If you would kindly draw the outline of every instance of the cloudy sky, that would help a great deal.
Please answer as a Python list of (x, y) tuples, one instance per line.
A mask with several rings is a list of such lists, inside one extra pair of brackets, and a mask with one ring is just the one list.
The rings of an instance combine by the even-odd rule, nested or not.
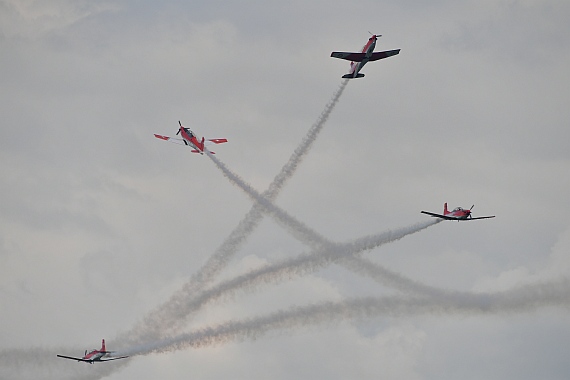
[[(566, 275), (570, 276), (570, 148), (570, 25), (570, 3), (561, 0), (431, 1), (132, 1), (2, 0), (0, 4), (0, 117), (0, 378), (23, 379), (227, 379), (378, 379), (567, 379), (570, 367), (567, 357), (570, 338), (570, 301)], [(349, 82), (309, 152), (274, 203), (331, 242), (343, 242), (431, 220), (421, 210), (441, 212), (444, 204), (473, 208), (475, 215), (497, 215), (495, 219), (466, 223), (444, 222), (366, 252), (363, 257), (423, 289), (434, 289), (433, 305), (423, 310), (416, 303), (393, 312), (331, 313), (318, 322), (308, 318), (284, 328), (269, 328), (252, 339), (248, 335), (201, 347), (172, 347), (118, 362), (89, 366), (56, 358), (56, 354), (80, 356), (106, 338), (108, 349), (130, 349), (122, 338), (186, 284), (212, 256), (253, 205), (252, 198), (226, 178), (210, 158), (153, 138), (153, 133), (174, 135), (179, 121), (208, 138), (226, 137), (229, 143), (216, 147), (216, 158), (261, 193), (269, 186), (340, 86), (349, 62), (330, 58), (331, 51), (358, 51), (371, 33), (382, 34), (375, 50), (401, 49), (400, 55), (366, 65), (364, 78)], [(426, 296), (375, 281), (334, 264), (235, 291), (176, 321), (180, 326), (163, 332), (169, 338), (215, 326), (331, 303), (344, 306), (361, 299), (406, 302)], [(314, 248), (293, 236), (284, 223), (265, 217), (215, 280), (221, 282), (267, 265), (284, 262)], [(483, 294), (496, 302), (496, 307), (480, 311), (452, 306)], [(136, 337), (149, 346), (156, 343), (149, 334)]]

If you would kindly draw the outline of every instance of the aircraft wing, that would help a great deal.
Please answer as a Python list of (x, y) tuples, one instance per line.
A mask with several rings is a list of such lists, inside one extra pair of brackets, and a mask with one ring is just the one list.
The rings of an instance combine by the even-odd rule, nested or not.
[(365, 53), (344, 52), (331, 52), (331, 57), (348, 60), (348, 61), (361, 62), (365, 57)]
[(155, 137), (162, 140), (167, 141), (178, 144), (183, 145), (185, 145), (183, 139), (166, 136), (155, 134), (154, 135)]
[(482, 217), (472, 217), (465, 220), (469, 220), (484, 219), (493, 218), (496, 216), (486, 216)]
[[(365, 53), (345, 52), (332, 52), (331, 57), (348, 60), (355, 62), (360, 62), (365, 59), (366, 55)], [(374, 52), (369, 59), (369, 61), (374, 61), (392, 56), (399, 54), (400, 49), (395, 49), (397, 50), (393, 50), (378, 52)]]
[(371, 58), (368, 60), (370, 61), (374, 61), (392, 56), (399, 54), (400, 50), (401, 49), (397, 49), (395, 50), (391, 50), (387, 51), (377, 52), (372, 53)]
[(430, 212), (422, 211), (420, 212), (429, 215), (433, 217), (435, 217), (447, 220), (458, 220), (458, 218), (451, 217), (439, 214), (432, 213)]
[(130, 356), (122, 356), (120, 357), (114, 357), (107, 359), (102, 359), (98, 361), (101, 361), (102, 362), (115, 360), (127, 358)]
[(87, 360), (82, 358), (72, 357), (61, 355), (57, 355), (57, 357), (68, 359), (74, 360), (78, 361), (91, 363), (92, 362), (91, 360)]

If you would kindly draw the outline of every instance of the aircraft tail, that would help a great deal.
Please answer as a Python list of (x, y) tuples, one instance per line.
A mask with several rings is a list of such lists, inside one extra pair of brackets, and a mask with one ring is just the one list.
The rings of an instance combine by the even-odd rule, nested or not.
[(447, 201), (445, 204), (444, 202), (444, 210), (443, 214), (445, 215), (449, 213), (447, 205)]
[(102, 339), (102, 344), (101, 351), (105, 352), (106, 350), (105, 341), (106, 340)]

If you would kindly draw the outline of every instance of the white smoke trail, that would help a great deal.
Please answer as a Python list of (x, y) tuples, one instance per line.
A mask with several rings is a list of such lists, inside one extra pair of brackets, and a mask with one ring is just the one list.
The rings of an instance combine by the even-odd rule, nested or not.
[[(213, 278), (225, 267), (231, 258), (255, 228), (263, 215), (262, 208), (258, 203), (254, 203), (251, 210), (203, 267), (186, 284), (165, 303), (147, 315), (145, 319), (129, 331), (119, 337), (120, 341), (125, 344), (156, 338), (160, 335), (161, 331), (169, 330), (174, 331), (182, 327), (179, 316), (185, 314), (178, 309), (180, 304), (212, 282)], [(264, 194), (269, 199), (275, 199), (287, 180), (291, 177), (310, 149), (341, 96), (349, 80), (344, 80), (336, 91), (315, 123), (311, 127), (302, 141)], [(44, 369), (55, 365), (52, 359), (54, 350), (40, 354), (41, 349), (30, 349), (33, 355), (25, 355), (28, 350), (0, 351), (0, 359), (9, 357), (11, 352), (17, 352), (17, 358), (23, 358), (21, 367), (31, 367), (34, 358), (39, 365), (38, 358), (44, 357)], [(96, 371), (101, 375), (95, 375), (92, 370), (93, 377), (89, 376), (80, 378), (99, 378), (107, 374), (107, 370), (103, 372)], [(118, 368), (125, 364), (125, 360), (104, 368)], [(71, 378), (79, 378), (79, 374), (73, 372)], [(56, 372), (63, 376), (65, 372), (61, 369)], [(18, 360), (9, 360), (13, 364), (19, 362)], [(32, 374), (31, 378), (38, 378)]]
[(338, 88), (331, 99), (327, 104), (319, 117), (310, 129), (300, 145), (297, 147), (287, 163), (282, 168), (280, 172), (275, 178), (264, 195), (270, 200), (274, 200), (286, 182), (294, 173), (304, 157), (307, 153), (328, 119), (349, 81), (348, 79), (345, 79)]
[(248, 195), (252, 198), (252, 200), (264, 208), (265, 212), (274, 217), (276, 221), (288, 230), (296, 238), (315, 249), (319, 249), (326, 242), (325, 238), (307, 226), (290, 215), (285, 211), (275, 205), (269, 200), (254, 189), (239, 176), (228, 169), (226, 165), (206, 150), (206, 155), (210, 158), (228, 179), (243, 190)]
[[(261, 268), (221, 283), (214, 287), (193, 295), (180, 304), (170, 310), (168, 318), (182, 323), (192, 311), (196, 311), (206, 303), (221, 297), (230, 296), (239, 289), (247, 288), (276, 281), (285, 277), (289, 278), (294, 275), (298, 276), (315, 271), (327, 265), (340, 259), (346, 259), (348, 255), (354, 255), (400, 239), (406, 236), (420, 231), (439, 222), (437, 219), (386, 232), (363, 237), (347, 243), (339, 244), (329, 244), (309, 255), (300, 255), (295, 258)], [(113, 362), (112, 366), (107, 365), (85, 373), (82, 366), (70, 367), (64, 360), (55, 358), (55, 353), (66, 353), (79, 352), (79, 349), (57, 349), (37, 349), (0, 351), (0, 375), (5, 374), (9, 375), (18, 373), (18, 376), (0, 376), (0, 378), (28, 378), (25, 374), (29, 369), (30, 374), (29, 378), (36, 378), (39, 370), (45, 379), (51, 378), (46, 373), (58, 374), (53, 378), (96, 379), (106, 376), (128, 364), (128, 361)], [(131, 348), (124, 349), (124, 352), (139, 352), (141, 347), (151, 347), (155, 341), (163, 342), (157, 339), (143, 339), (136, 345), (131, 343)], [(114, 347), (120, 348), (125, 346), (125, 342), (118, 341)], [(141, 344), (145, 341), (151, 343)]]
[[(145, 319), (129, 331), (119, 336), (117, 340), (124, 344), (157, 339), (163, 331), (178, 331), (183, 325), (184, 319), (179, 319), (191, 311), (179, 307), (208, 285), (227, 264), (235, 253), (257, 226), (263, 215), (263, 208), (255, 202), (250, 211), (198, 272), (177, 292), (166, 302), (147, 315)], [(7, 370), (12, 368), (17, 370), (13, 373), (0, 371), (0, 378), (28, 378), (25, 374), (27, 368), (31, 370), (29, 378), (37, 379), (39, 374), (33, 368), (41, 368), (42, 378), (48, 378), (45, 373), (54, 372), (54, 378), (97, 379), (107, 375), (126, 364), (128, 361), (119, 361), (105, 366), (90, 370), (90, 375), (84, 375), (82, 366), (73, 366), (74, 371), (69, 371), (69, 366), (63, 361), (53, 361), (54, 352), (74, 352), (79, 350), (69, 349), (51, 349), (31, 348), (27, 350), (12, 350), (0, 351), (0, 368)], [(326, 105), (322, 112), (269, 187), (263, 194), (268, 199), (275, 199), (285, 184), (295, 172), (297, 168), (309, 151), (336, 105), (349, 81), (344, 80)]]
[[(392, 271), (365, 258), (360, 256), (352, 255), (343, 258), (337, 263), (359, 275), (368, 277), (380, 284), (397, 290), (407, 294), (431, 297), (444, 297), (453, 292), (445, 289), (434, 287), (415, 281), (400, 274)], [(466, 291), (465, 295), (472, 294)]]
[[(271, 216), (301, 242), (317, 250), (324, 248), (334, 250), (336, 245), (289, 214), (284, 210), (277, 206), (269, 199), (255, 190), (252, 186), (244, 181), (240, 176), (229, 170), (227, 166), (209, 152), (205, 151), (207, 155), (231, 182), (242, 189), (252, 200), (263, 208), (265, 212)], [(359, 251), (354, 247), (365, 246), (375, 247), (379, 235), (370, 235), (358, 239), (349, 243), (344, 244), (343, 250), (352, 252)], [(429, 221), (417, 224), (410, 229), (415, 230), (421, 230), (438, 223), (443, 219), (433, 219)], [(396, 232), (389, 231), (383, 234), (398, 234), (402, 228)], [(369, 249), (365, 247), (363, 250)]]
[[(275, 206), (271, 202), (280, 190), (279, 175), (267, 191), (261, 195), (246, 191), (256, 202), (235, 234), (228, 237), (227, 251), (218, 256), (213, 255), (211, 259), (197, 275), (196, 280), (187, 284), (178, 300), (171, 303), (176, 305), (191, 296), (195, 291), (205, 287), (226, 264), (232, 254), (254, 229), (264, 210), (286, 225), (301, 240), (309, 243), (317, 251), (310, 255), (303, 255), (292, 261), (288, 261), (265, 268), (257, 273), (250, 273), (211, 289), (221, 296), (245, 286), (254, 286), (262, 281), (274, 281), (281, 276), (299, 275), (315, 270), (337, 260), (357, 273), (365, 274), (384, 284), (408, 293), (424, 295), (430, 297), (390, 297), (378, 299), (358, 299), (335, 304), (330, 303), (288, 310), (249, 320), (228, 323), (219, 327), (207, 329), (173, 338), (171, 346), (166, 339), (160, 342), (163, 346), (152, 350), (158, 352), (191, 346), (198, 347), (209, 344), (218, 344), (235, 339), (254, 338), (272, 330), (291, 328), (325, 322), (382, 315), (389, 316), (416, 315), (426, 313), (494, 313), (532, 310), (540, 306), (561, 305), (568, 306), (568, 282), (535, 284), (525, 289), (526, 298), (520, 295), (524, 292), (499, 294), (481, 294), (443, 290), (418, 283), (369, 262), (357, 256), (348, 256), (402, 237), (392, 233), (364, 238), (345, 244), (332, 244)], [(168, 319), (176, 323), (182, 320), (189, 310), (195, 310), (200, 307), (199, 303), (214, 299), (213, 293), (203, 292), (199, 298), (191, 299), (195, 306), (181, 310), (163, 312), (162, 317), (157, 319), (157, 331), (170, 327)], [(30, 365), (30, 361), (23, 361), (20, 351), (0, 352), (0, 369), (7, 362), (22, 362), (22, 366)], [(74, 371), (73, 378), (99, 378), (115, 371), (109, 364), (89, 374)], [(281, 172), (282, 183), (292, 175), (301, 157), (296, 150), (290, 161)], [(34, 349), (31, 357), (46, 357), (44, 350)], [(52, 349), (45, 367), (55, 368)], [(14, 378), (4, 372), (0, 372), (0, 378)], [(117, 368), (127, 362), (117, 362), (113, 364)], [(241, 180), (245, 186), (249, 186), (237, 176), (232, 181)], [(63, 377), (58, 367), (57, 378)], [(429, 222), (424, 229), (437, 222)], [(334, 105), (342, 91), (341, 87)], [(321, 120), (326, 121), (328, 114)]]
[[(183, 287), (183, 288), (172, 295), (170, 299), (148, 314), (145, 319), (122, 337), (124, 341), (134, 341), (142, 337), (159, 337), (161, 332), (167, 328), (172, 331), (182, 327), (177, 319), (169, 318), (170, 315), (179, 315), (173, 309), (190, 297), (212, 283), (213, 279), (223, 270), (236, 252), (256, 228), (263, 216), (262, 207), (255, 202), (251, 209), (204, 265), (201, 269), (197, 271)], [(287, 162), (263, 194), (268, 200), (274, 200), (286, 183), (292, 176), (312, 146), (339, 100), (349, 80), (345, 79), (334, 93), (330, 101), (326, 104), (324, 109)]]
[(352, 299), (340, 302), (330, 302), (301, 307), (295, 307), (269, 314), (264, 316), (229, 322), (212, 327), (208, 327), (143, 346), (133, 348), (119, 354), (140, 355), (163, 352), (170, 352), (191, 347), (195, 348), (226, 343), (230, 341), (249, 339), (256, 339), (270, 331), (277, 330), (291, 329), (328, 322), (337, 322), (345, 320), (378, 317), (407, 317), (428, 314), (461, 314), (465, 315), (511, 313), (526, 311), (532, 311), (544, 306), (570, 307), (570, 279), (563, 277), (558, 280), (525, 285), (507, 291), (495, 293), (472, 293), (467, 296), (462, 293), (458, 298), (454, 295), (441, 299), (429, 297), (408, 297), (396, 296), (376, 298), (372, 297)]
[[(255, 190), (240, 177), (228, 169), (226, 165), (209, 153), (208, 156), (231, 182), (238, 186), (278, 222), (286, 228), (303, 243), (316, 247), (317, 252), (328, 252), (327, 258), (333, 252), (348, 252), (352, 254), (377, 247), (378, 235), (366, 236), (340, 246), (328, 240), (288, 214)], [(424, 294), (430, 292), (439, 294), (439, 290), (414, 282), (404, 277), (399, 276), (369, 262), (360, 261), (360, 266), (357, 257), (351, 260), (348, 258), (339, 262), (348, 269), (372, 276), (372, 270), (376, 270), (374, 276), (377, 281), (390, 282), (404, 288), (409, 292), (414, 291)], [(440, 223), (443, 219), (434, 219), (427, 222), (421, 223), (409, 228), (410, 231), (416, 232), (435, 224)], [(321, 267), (331, 262), (325, 260), (322, 265), (316, 265), (312, 260), (309, 264)], [(397, 236), (402, 229), (395, 232), (388, 231), (384, 234), (393, 234)], [(315, 259), (324, 257), (321, 253), (316, 253)], [(388, 237), (388, 241), (400, 240), (401, 236), (393, 240)], [(367, 268), (365, 264), (371, 264)], [(371, 248), (363, 248), (368, 246)]]
[[(421, 223), (394, 231), (389, 231), (381, 234), (366, 236), (351, 242), (339, 245), (331, 242), (309, 228), (288, 214), (256, 191), (240, 177), (232, 172), (220, 161), (207, 152), (208, 156), (214, 161), (227, 178), (244, 190), (256, 203), (294, 234), (299, 240), (312, 246), (317, 249), (310, 255), (304, 255), (259, 269), (220, 284), (201, 293), (197, 292), (186, 298), (170, 303), (167, 312), (167, 320), (175, 321), (179, 327), (188, 317), (191, 313), (196, 311), (205, 303), (226, 295), (232, 294), (240, 288), (252, 287), (260, 283), (266, 283), (279, 280), (284, 276), (299, 275), (315, 271), (345, 256), (372, 249), (386, 243), (398, 240), (407, 235), (420, 231), (441, 221), (437, 219)], [(157, 320), (155, 325), (164, 326), (166, 321)], [(157, 335), (145, 337), (147, 341), (157, 339)], [(130, 341), (131, 346), (136, 342)]]
[(312, 273), (334, 262), (344, 259), (398, 240), (427, 228), (439, 222), (430, 219), (430, 221), (378, 234), (365, 237), (349, 243), (331, 245), (324, 247), (309, 254), (305, 254), (273, 264), (269, 264), (228, 280), (222, 282), (212, 287), (195, 294), (171, 310), (169, 318), (184, 322), (188, 316), (197, 311), (207, 303), (218, 299), (231, 297), (237, 291), (244, 288), (252, 289), (259, 285), (265, 285), (285, 279), (289, 279), (293, 276), (300, 276)]
[[(558, 291), (554, 298), (545, 298), (539, 302), (535, 299), (527, 299), (522, 302), (504, 302), (500, 304), (494, 301), (495, 308), (490, 307), (493, 303), (493, 298), (503, 301), (508, 299), (497, 297), (501, 294), (487, 295), (482, 296), (476, 294), (463, 292), (448, 292), (414, 283), (400, 276), (392, 276), (389, 280), (407, 291), (418, 291), (432, 295), (431, 297), (413, 298), (412, 301), (420, 299), (421, 303), (415, 303), (405, 300), (410, 307), (417, 307), (426, 304), (432, 309), (441, 310), (470, 311), (470, 310), (490, 312), (494, 310), (524, 310), (544, 304), (557, 303), (560, 299), (559, 288), (553, 287), (554, 291)], [(289, 229), (296, 236), (301, 240), (309, 239), (310, 245), (320, 245), (322, 251), (331, 251), (336, 247), (328, 242), (299, 222), (258, 193), (217, 159), (208, 155), (229, 180), (241, 188), (255, 201), (259, 203), (265, 210)], [(374, 247), (374, 239), (366, 237), (344, 245), (344, 251), (353, 249), (357, 246), (364, 247)], [(194, 337), (187, 338), (187, 334), (171, 342), (176, 348), (185, 341), (191, 341), (190, 345), (196, 345)], [(372, 274), (372, 272), (356, 265), (365, 263), (353, 262), (351, 268)], [(304, 261), (300, 267), (307, 271), (311, 264), (318, 265), (318, 262)], [(226, 284), (224, 291), (235, 290), (238, 283)], [(198, 334), (208, 340), (213, 339), (211, 335)], [(253, 278), (239, 279), (244, 285)], [(535, 285), (529, 290), (536, 290), (545, 286)], [(326, 265), (328, 257), (321, 257)], [(430, 226), (440, 221), (431, 221)], [(386, 273), (377, 272), (375, 276), (381, 275)], [(306, 316), (302, 316), (303, 321), (307, 320)], [(272, 324), (269, 323), (265, 325), (271, 328)], [(279, 270), (275, 270), (271, 273), (279, 273)], [(253, 329), (247, 329), (249, 335)], [(473, 303), (472, 300), (484, 302)], [(264, 276), (256, 274), (260, 279)], [(386, 281), (385, 275), (382, 281)], [(340, 248), (339, 244), (336, 248)]]
[[(117, 352), (116, 355), (145, 355), (153, 353), (162, 353), (189, 348), (195, 348), (248, 339), (256, 339), (271, 331), (301, 328), (306, 326), (350, 320), (380, 317), (410, 317), (429, 314), (442, 315), (487, 315), (508, 314), (533, 311), (543, 307), (559, 307), (570, 308), (570, 281), (566, 276), (559, 279), (520, 286), (507, 291), (492, 293), (449, 292), (446, 297), (410, 297), (400, 296), (357, 298), (339, 302), (329, 302), (301, 307), (294, 307), (265, 315), (203, 328), (187, 333)], [(40, 349), (2, 351), (0, 355), (0, 378), (5, 379), (99, 379), (116, 370), (110, 367), (121, 363), (112, 362), (93, 370), (91, 366), (83, 366), (65, 370), (55, 365), (54, 350)], [(86, 367), (91, 367), (88, 372), (82, 370)]]

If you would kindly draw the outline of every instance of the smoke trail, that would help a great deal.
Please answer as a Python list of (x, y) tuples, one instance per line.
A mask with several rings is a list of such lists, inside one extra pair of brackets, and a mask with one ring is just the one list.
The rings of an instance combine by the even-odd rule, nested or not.
[[(184, 319), (180, 320), (180, 316), (184, 316), (189, 311), (179, 310), (180, 306), (209, 284), (225, 267), (235, 253), (257, 226), (263, 215), (263, 208), (258, 203), (254, 204), (249, 212), (198, 272), (191, 277), (189, 281), (166, 302), (147, 315), (145, 319), (130, 330), (117, 338), (120, 343), (125, 344), (156, 339), (160, 336), (161, 332), (167, 330), (176, 331), (183, 326)], [(26, 369), (40, 368), (44, 379), (47, 372), (54, 372), (54, 378), (97, 379), (107, 375), (128, 363), (128, 361), (117, 361), (95, 369), (90, 369), (91, 375), (80, 376), (83, 368), (74, 366), (72, 368), (78, 370), (69, 372), (69, 366), (53, 360), (54, 352), (65, 351), (73, 352), (82, 350), (66, 349), (32, 349), (20, 350), (0, 351), (0, 369), (9, 369), (8, 363), (16, 365), (17, 371), (12, 375), (8, 372), (0, 371), (0, 378), (28, 378), (25, 374)], [(285, 184), (295, 172), (297, 168), (309, 151), (336, 105), (349, 81), (344, 80), (326, 105), (322, 112), (269, 187), (263, 194), (269, 200), (275, 199)], [(37, 374), (32, 369), (29, 378), (34, 379), (38, 378)]]
[(275, 220), (288, 230), (294, 236), (301, 241), (315, 249), (319, 249), (326, 240), (326, 239), (316, 232), (311, 229), (303, 223), (294, 218), (282, 209), (276, 206), (269, 200), (260, 194), (236, 174), (229, 170), (226, 165), (209, 152), (205, 151), (207, 155), (230, 181), (242, 189), (251, 197), (253, 201), (257, 203), (264, 208), (265, 212), (273, 216)]
[[(373, 249), (387, 243), (392, 242), (441, 222), (439, 219), (431, 220), (395, 230), (373, 235), (366, 236), (344, 244), (335, 244), (316, 233), (275, 205), (258, 193), (238, 176), (233, 173), (218, 160), (209, 155), (227, 177), (243, 189), (252, 197), (257, 204), (272, 215), (289, 229), (301, 240), (317, 248), (312, 254), (306, 254), (255, 270), (222, 283), (206, 291), (196, 292), (191, 296), (174, 303), (169, 303), (168, 314), (164, 313), (168, 321), (175, 321), (180, 327), (192, 313), (196, 311), (206, 303), (222, 297), (232, 295), (241, 288), (253, 287), (261, 283), (276, 282), (285, 276), (290, 277), (294, 275), (298, 276), (315, 271), (346, 256)], [(165, 321), (156, 320), (156, 325), (165, 326)], [(146, 341), (156, 339), (156, 336), (147, 337)], [(137, 342), (129, 341), (131, 346)]]
[[(230, 181), (239, 187), (255, 202), (263, 208), (265, 212), (271, 216), (291, 233), (295, 237), (300, 241), (308, 245), (317, 250), (323, 248), (334, 249), (336, 245), (286, 212), (254, 189), (239, 176), (228, 169), (226, 165), (209, 152), (205, 151), (207, 155)], [(358, 251), (354, 247), (371, 245), (371, 247), (376, 246), (376, 241), (379, 235), (370, 235), (358, 239), (350, 243), (345, 243), (344, 249), (351, 251)], [(420, 223), (411, 228), (415, 231), (416, 227), (420, 230), (441, 222), (441, 219), (435, 219), (428, 222)], [(393, 232), (389, 231), (385, 234), (392, 234)], [(399, 231), (394, 234), (399, 234)]]
[[(168, 329), (175, 330), (182, 326), (175, 310), (179, 307), (180, 303), (188, 298), (211, 282), (214, 277), (223, 269), (240, 246), (256, 227), (263, 215), (261, 206), (255, 202), (251, 210), (232, 233), (204, 266), (182, 289), (173, 295), (171, 299), (151, 313), (140, 323), (120, 338), (123, 344), (159, 337), (160, 332)], [(317, 120), (310, 129), (305, 137), (264, 194), (269, 199), (274, 199), (287, 181), (294, 173), (296, 169), (306, 155), (319, 134), (347, 85), (348, 80), (344, 80), (336, 91)], [(119, 362), (112, 366), (121, 366), (124, 362)]]
[(319, 117), (310, 129), (300, 145), (297, 147), (287, 163), (283, 167), (280, 172), (275, 178), (264, 195), (269, 199), (272, 200), (278, 195), (286, 181), (292, 176), (317, 137), (325, 124), (349, 81), (347, 78), (341, 84)]
[(251, 289), (261, 284), (264, 285), (276, 282), (282, 279), (289, 279), (293, 276), (300, 276), (312, 273), (332, 263), (380, 246), (389, 243), (399, 240), (406, 236), (420, 231), (440, 221), (429, 220), (429, 222), (419, 223), (415, 225), (365, 237), (349, 243), (329, 245), (309, 254), (305, 254), (273, 264), (269, 264), (228, 280), (222, 282), (210, 288), (195, 294), (177, 307), (170, 310), (169, 318), (183, 323), (187, 317), (206, 304), (223, 297), (227, 298), (232, 296), (237, 291), (244, 288)]
[[(189, 281), (165, 303), (147, 315), (145, 319), (124, 336), (122, 340), (134, 341), (143, 335), (147, 337), (158, 337), (161, 331), (164, 331), (167, 325), (170, 330), (175, 330), (181, 327), (178, 320), (167, 317), (173, 314), (172, 309), (194, 294), (209, 285), (213, 280), (226, 266), (236, 252), (256, 228), (263, 216), (262, 207), (255, 202), (251, 209), (199, 271), (191, 277)], [(334, 93), (322, 112), (293, 153), (286, 164), (282, 168), (268, 188), (263, 194), (268, 200), (274, 200), (285, 184), (292, 176), (303, 159), (307, 154), (321, 131), (340, 98), (349, 81), (345, 79)]]
[[(524, 285), (505, 291), (493, 293), (474, 293), (452, 292), (447, 296), (439, 298), (433, 297), (407, 297), (401, 296), (357, 298), (339, 302), (329, 302), (300, 307), (294, 307), (257, 317), (236, 321), (231, 321), (212, 327), (207, 327), (149, 344), (135, 347), (116, 353), (116, 355), (143, 355), (170, 352), (191, 347), (196, 348), (249, 339), (256, 339), (271, 331), (301, 328), (307, 326), (351, 320), (378, 317), (409, 317), (428, 314), (443, 315), (491, 315), (534, 311), (541, 307), (570, 307), (570, 281), (566, 276), (555, 280)], [(53, 356), (53, 350), (41, 349), (16, 350), (0, 352), (0, 378), (38, 379), (38, 368), (42, 371), (40, 377), (44, 379), (98, 379), (114, 371), (112, 362), (92, 370), (92, 366), (81, 366), (80, 368), (90, 367), (88, 371), (72, 369), (60, 370)]]
[(468, 296), (456, 297), (452, 296), (441, 299), (426, 297), (408, 297), (396, 296), (376, 298), (372, 297), (358, 298), (340, 302), (329, 302), (301, 307), (295, 307), (259, 317), (229, 322), (213, 327), (208, 327), (150, 344), (132, 348), (119, 354), (142, 355), (153, 353), (170, 352), (191, 347), (195, 348), (226, 343), (230, 341), (249, 339), (256, 339), (270, 331), (277, 330), (291, 329), (328, 322), (337, 322), (345, 320), (375, 317), (405, 317), (429, 314), (460, 314), (467, 315), (480, 314), (484, 315), (530, 311), (546, 306), (570, 307), (570, 281), (563, 277), (555, 281), (536, 283), (518, 287), (508, 291), (493, 293), (472, 293)]
[[(317, 251), (310, 255), (302, 255), (290, 260), (265, 267), (222, 283), (215, 287), (204, 292), (191, 296), (189, 301), (181, 299), (175, 303), (169, 303), (167, 319), (171, 321), (177, 321), (178, 326), (187, 316), (198, 309), (206, 302), (234, 292), (240, 288), (278, 280), (284, 276), (299, 275), (315, 271), (348, 254), (352, 254), (372, 249), (388, 242), (398, 240), (405, 236), (422, 230), (441, 221), (442, 220), (432, 220), (409, 227), (376, 235), (366, 236), (349, 243), (339, 245), (332, 243), (291, 216), (256, 191), (240, 177), (232, 172), (214, 156), (207, 152), (207, 154), (224, 174), (228, 178), (242, 189), (259, 205), (293, 233), (299, 240), (312, 246)], [(155, 324), (164, 326), (164, 321), (157, 320)]]
[[(300, 240), (316, 249), (318, 253), (311, 255), (303, 255), (293, 260), (266, 267), (254, 272), (223, 283), (186, 302), (182, 301), (175, 303), (171, 303), (168, 309), (169, 320), (180, 322), (187, 316), (208, 301), (237, 290), (239, 287), (252, 286), (260, 281), (276, 281), (284, 275), (294, 273), (299, 275), (305, 272), (314, 271), (341, 257), (340, 252), (360, 252), (367, 249), (371, 249), (385, 242), (397, 240), (406, 235), (424, 229), (441, 221), (439, 220), (431, 221), (414, 226), (402, 234), (400, 230), (395, 233), (389, 232), (381, 235), (381, 243), (376, 242), (379, 236), (368, 236), (340, 246), (335, 245), (291, 216), (255, 190), (240, 177), (228, 169), (222, 162), (206, 151), (207, 155), (230, 181), (241, 188), (266, 212), (270, 214)], [(164, 325), (164, 321), (157, 320), (157, 324)]]
[[(352, 255), (343, 258), (337, 263), (356, 274), (368, 277), (380, 284), (400, 291), (407, 294), (431, 297), (444, 297), (452, 293), (459, 294), (459, 292), (454, 292), (444, 289), (430, 286), (410, 279), (398, 273), (392, 271), (365, 258), (360, 256)], [(465, 292), (464, 295), (468, 295), (473, 293)]]
[[(439, 220), (432, 220), (407, 227), (363, 237), (347, 243), (339, 244), (330, 243), (310, 255), (300, 255), (295, 258), (261, 268), (230, 280), (226, 281), (191, 298), (177, 308), (173, 308), (168, 318), (180, 322), (190, 313), (199, 309), (204, 303), (209, 302), (223, 296), (229, 296), (239, 289), (276, 281), (286, 276), (299, 275), (315, 271), (339, 259), (381, 246), (422, 230), (439, 222)], [(37, 371), (41, 371), (44, 379), (46, 374), (52, 372), (57, 375), (53, 378), (96, 379), (106, 376), (128, 364), (128, 361), (113, 362), (112, 366), (106, 365), (96, 371), (92, 370), (85, 374), (81, 367), (73, 366), (72, 372), (64, 361), (56, 361), (55, 352), (77, 352), (81, 350), (68, 348), (58, 350), (54, 349), (48, 350), (34, 349), (22, 350), (0, 351), (0, 374), (18, 374), (17, 378), (27, 378), (26, 371), (30, 372), (30, 379), (37, 378)], [(130, 348), (124, 352), (139, 352), (139, 348)], [(125, 342), (117, 342), (116, 348), (125, 347)], [(0, 376), (0, 378), (14, 378), (14, 376)], [(148, 339), (151, 343), (157, 339)], [(146, 348), (154, 344), (148, 343)]]
[[(322, 264), (316, 264), (313, 260), (309, 263), (319, 268), (331, 262), (330, 257), (337, 257), (331, 252), (347, 252), (356, 253), (379, 246), (377, 243), (378, 235), (365, 236), (354, 241), (338, 246), (315, 232), (288, 214), (255, 190), (240, 177), (228, 169), (226, 165), (209, 153), (207, 154), (229, 180), (243, 190), (268, 213), (303, 243), (316, 247), (317, 251), (328, 252), (328, 256), (318, 252), (315, 256), (315, 260), (323, 259)], [(402, 288), (406, 288), (408, 292), (417, 290), (421, 295), (430, 292), (439, 294), (437, 290), (414, 282), (401, 276), (397, 276), (381, 267), (373, 265), (365, 266), (371, 262), (358, 262), (356, 257), (353, 261), (347, 258), (339, 263), (348, 269), (372, 276), (372, 270), (376, 270), (374, 276), (376, 280), (385, 282), (390, 278), (392, 284), (396, 283)], [(410, 231), (416, 232), (441, 222), (443, 219), (435, 219), (410, 227)], [(389, 241), (399, 240), (408, 233), (402, 235), (392, 240), (390, 234), (397, 236), (404, 228), (395, 232), (388, 231), (384, 237)], [(330, 260), (324, 260), (325, 256)]]

